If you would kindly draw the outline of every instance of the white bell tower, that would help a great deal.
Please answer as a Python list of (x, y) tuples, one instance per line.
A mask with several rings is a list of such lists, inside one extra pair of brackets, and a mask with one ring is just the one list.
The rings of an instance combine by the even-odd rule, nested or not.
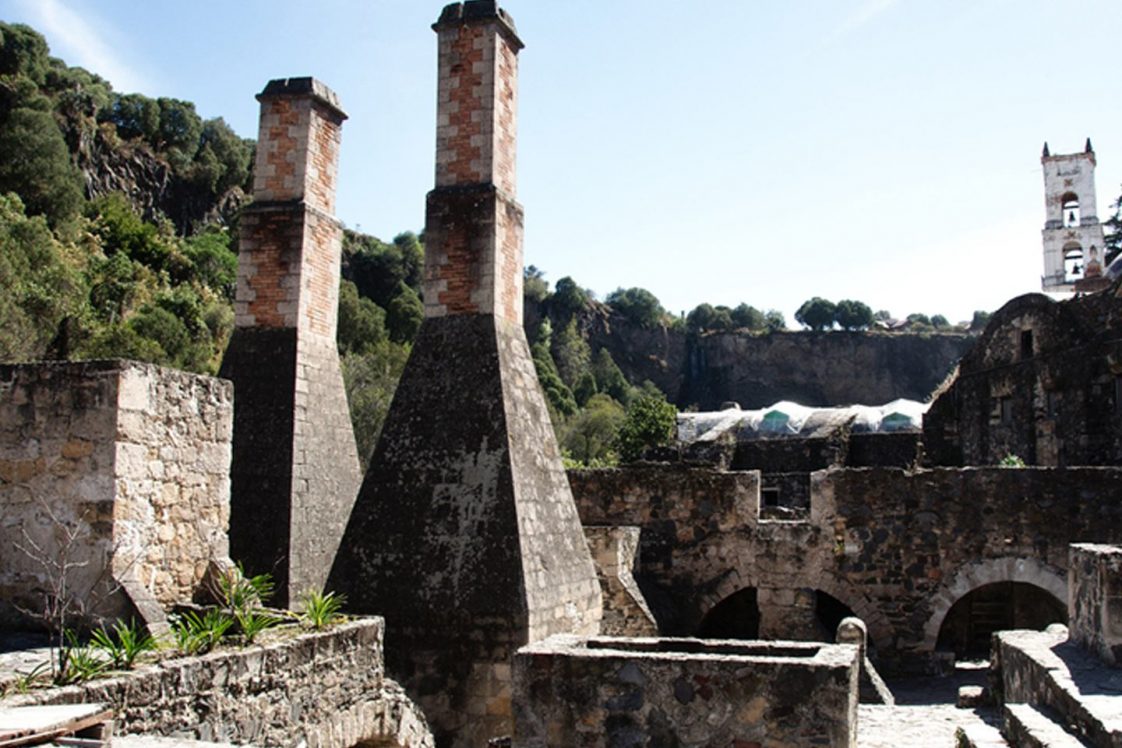
[(1077, 290), (1076, 284), (1083, 280), (1101, 276), (1103, 271), (1104, 231), (1098, 219), (1094, 177), (1096, 160), (1089, 137), (1082, 153), (1051, 155), (1045, 142), (1042, 158), (1046, 203), (1046, 220), (1043, 232), (1044, 274), (1042, 278), (1042, 289), (1047, 292), (1069, 292)]

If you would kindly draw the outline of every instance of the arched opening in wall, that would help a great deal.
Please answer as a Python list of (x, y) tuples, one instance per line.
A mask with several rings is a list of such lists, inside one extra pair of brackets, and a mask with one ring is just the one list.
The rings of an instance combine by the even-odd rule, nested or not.
[(1078, 243), (1072, 242), (1064, 245), (1063, 249), (1065, 282), (1073, 282), (1082, 278), (1084, 273), (1084, 260), (1082, 247)]
[(1063, 219), (1063, 223), (1064, 227), (1080, 226), (1080, 208), (1078, 195), (1069, 191), (1063, 195), (1061, 199), (1062, 203)]
[(746, 588), (730, 595), (716, 605), (707, 613), (697, 630), (696, 635), (701, 638), (724, 639), (757, 639), (759, 635), (759, 626), (760, 618), (756, 588)]
[(949, 610), (942, 623), (937, 640), (936, 649), (955, 653), (956, 659), (983, 659), (989, 656), (992, 634), (998, 631), (1014, 629), (1042, 630), (1052, 623), (1067, 623), (1066, 605), (1044, 589), (1033, 584), (1020, 582), (999, 582), (982, 586), (963, 596)]
[(815, 590), (815, 617), (821, 630), (822, 641), (832, 642), (835, 640), (838, 626), (845, 617), (856, 617), (855, 613), (844, 603), (827, 593), (820, 590)]

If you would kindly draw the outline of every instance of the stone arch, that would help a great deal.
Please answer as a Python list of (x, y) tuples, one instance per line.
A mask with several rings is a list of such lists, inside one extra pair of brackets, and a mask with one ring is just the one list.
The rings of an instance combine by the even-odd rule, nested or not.
[(1004, 582), (1015, 582), (1031, 584), (1046, 591), (1062, 603), (1066, 603), (1068, 593), (1066, 572), (1032, 558), (1005, 557), (996, 559), (988, 559), (961, 567), (951, 581), (943, 584), (932, 599), (932, 612), (926, 623), (921, 650), (929, 652), (934, 651), (943, 621), (953, 605), (960, 599), (972, 591), (987, 585)]
[(307, 730), (305, 738), (309, 748), (435, 748), (435, 742), (424, 714), (397, 683), (387, 678), (377, 698), (356, 704), (347, 709), (333, 713), (329, 720)]
[(839, 579), (831, 574), (821, 576), (813, 585), (807, 585), (830, 595), (846, 605), (865, 623), (870, 644), (882, 652), (890, 650), (893, 642), (893, 630), (880, 608), (855, 586), (847, 581)]
[[(813, 576), (792, 578), (789, 585), (791, 589), (805, 588), (820, 591), (830, 595), (850, 608), (866, 625), (870, 642), (875, 649), (890, 651), (893, 641), (893, 630), (883, 612), (858, 587), (835, 575), (827, 573)], [(711, 590), (702, 594), (698, 599), (699, 621), (722, 602), (742, 590), (749, 588), (759, 589), (759, 581), (755, 574), (743, 573), (735, 568), (727, 571)]]

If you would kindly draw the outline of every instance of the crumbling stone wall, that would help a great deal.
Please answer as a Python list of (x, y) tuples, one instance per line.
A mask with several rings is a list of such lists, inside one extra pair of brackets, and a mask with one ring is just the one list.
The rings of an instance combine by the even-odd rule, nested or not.
[(1122, 506), (1102, 499), (1122, 492), (1122, 471), (1108, 468), (923, 470), (912, 472), (895, 469), (838, 469), (813, 473), (809, 515), (796, 520), (770, 520), (760, 516), (757, 473), (724, 472), (675, 465), (645, 465), (622, 469), (569, 471), (570, 483), (584, 524), (640, 526), (637, 579), (664, 635), (694, 635), (710, 610), (734, 593), (747, 588), (757, 589), (761, 637), (814, 639), (824, 635), (816, 609), (816, 590), (834, 597), (866, 622), (879, 659), (889, 669), (921, 667), (933, 651), (943, 619), (956, 601), (976, 587), (1000, 581), (1026, 582), (1064, 601), (1068, 544), (1074, 540), (1116, 542), (1122, 538)]
[(600, 625), (600, 634), (607, 636), (653, 636), (658, 634), (657, 625), (633, 576), (633, 572), (637, 559), (639, 536), (639, 527), (585, 527), (585, 533), (597, 572), (603, 596), (603, 614)]
[(113, 707), (116, 733), (158, 735), (195, 740), (277, 746), (307, 745), (311, 748), (348, 748), (355, 745), (393, 745), (402, 748), (431, 748), (435, 746), (424, 716), (393, 681), (385, 678), (382, 658), (383, 624), (379, 618), (353, 621), (328, 631), (281, 638), (267, 644), (237, 649), (223, 649), (200, 656), (170, 659), (110, 678), (0, 700), (0, 707), (41, 704), (106, 703)]
[(858, 647), (847, 645), (766, 642), (736, 643), (692, 640), (556, 637), (521, 649), (515, 659), (516, 710), (514, 748), (548, 748), (631, 745), (748, 746), (815, 745), (845, 747), (857, 745)]
[(993, 465), (1011, 454), (1030, 464), (1046, 466), (1117, 465), (1122, 459), (1122, 306), (1116, 288), (1058, 303), (1039, 293), (1015, 298), (995, 313), (972, 351), (962, 359), (956, 376), (938, 394), (924, 420), (923, 448), (929, 465)]
[[(229, 382), (129, 361), (0, 365), (0, 616), (9, 622), (19, 619), (15, 606), (37, 610), (59, 572), (32, 558), (33, 554), (71, 565), (67, 577), (74, 594), (92, 605), (94, 617), (117, 617), (135, 608), (152, 623), (162, 620), (162, 609), (191, 600), (201, 586), (209, 562), (226, 562), (233, 393)], [(67, 529), (73, 533), (74, 543), (67, 544)]]
[(1122, 659), (1122, 547), (1113, 545), (1073, 544), (1070, 549), (1069, 582), (1069, 629), (1071, 639), (1107, 663), (1117, 665)]

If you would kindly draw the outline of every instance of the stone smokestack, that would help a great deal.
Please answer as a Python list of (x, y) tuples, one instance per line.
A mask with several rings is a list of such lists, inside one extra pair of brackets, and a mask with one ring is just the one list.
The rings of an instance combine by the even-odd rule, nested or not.
[(491, 1), (447, 5), (434, 27), (440, 40), (436, 186), (427, 199), (424, 321), (400, 383), (332, 571), (329, 587), (347, 594), (350, 610), (386, 616), (388, 666), (430, 718), (442, 745), (485, 746), (487, 738), (511, 733), (511, 660), (516, 648), (556, 633), (596, 633), (601, 615), (600, 591), (522, 327), (522, 209), (515, 201), (515, 141), (518, 51), (523, 47), (510, 16)]
[(235, 383), (230, 539), (231, 557), (244, 563), (249, 573), (272, 573), (277, 584), (279, 605), (292, 604), (304, 590), (323, 586), (362, 477), (335, 343), (340, 272), (342, 227), (334, 215), (341, 128), (346, 117), (334, 92), (313, 78), (271, 80), (260, 95), (261, 113), (252, 204), (242, 212), (235, 311), (236, 326), (219, 373)]

